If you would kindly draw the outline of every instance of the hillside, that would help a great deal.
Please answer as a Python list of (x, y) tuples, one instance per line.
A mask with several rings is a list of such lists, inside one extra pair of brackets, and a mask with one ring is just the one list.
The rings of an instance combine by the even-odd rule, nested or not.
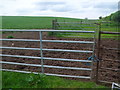
[(120, 22), (120, 11), (116, 11), (118, 12), (113, 13), (110, 15), (105, 17), (104, 19), (107, 20), (118, 22)]
[[(52, 20), (58, 19), (56, 20), (59, 22), (81, 22), (81, 20), (83, 21), (87, 21), (84, 19), (68, 18), (60, 17), (46, 17), (42, 16), (44, 17), (40, 16), (42, 17), (28, 16), (2, 16), (2, 29), (52, 29)], [(115, 26), (118, 26), (118, 23), (114, 22), (111, 24), (107, 23), (103, 23), (101, 27), (102, 30), (105, 31), (118, 31), (118, 28)], [(76, 30), (79, 29), (78, 26), (70, 25), (70, 28), (68, 24), (66, 27), (68, 28), (62, 27), (63, 31), (64, 29), (68, 29), (71, 28)], [(104, 21), (108, 20), (110, 16), (108, 16), (104, 18), (103, 17), (102, 22), (104, 19)], [(102, 20), (86, 20), (88, 21), (97, 22)], [(83, 29), (87, 28), (90, 26), (82, 28)]]
[(57, 17), (37, 17), (23, 16), (3, 16), (2, 19), (2, 28), (5, 29), (51, 29), (52, 27), (52, 21), (53, 19), (57, 19), (59, 22), (59, 20), (62, 21), (69, 21), (73, 22), (80, 21), (80, 19), (69, 18)]

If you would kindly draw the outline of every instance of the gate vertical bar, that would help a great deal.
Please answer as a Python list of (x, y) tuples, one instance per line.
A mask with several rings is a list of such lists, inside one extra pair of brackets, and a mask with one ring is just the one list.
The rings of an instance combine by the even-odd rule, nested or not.
[[(100, 48), (101, 36), (101, 23), (97, 25), (99, 25), (98, 37), (97, 46), (97, 58), (100, 59)], [(98, 79), (99, 69), (99, 61), (97, 61), (96, 72), (96, 81), (95, 79), (96, 83), (98, 83)]]
[(41, 64), (42, 68), (41, 66), (42, 72), (43, 74), (44, 72), (44, 68), (43, 64), (44, 64), (43, 60), (43, 56), (42, 45), (42, 32), (41, 31), (39, 32), (40, 38), (40, 48), (41, 60)]
[[(93, 42), (94, 40), (93, 46), (93, 50), (92, 48), (93, 51), (92, 56), (96, 55), (95, 54), (95, 50), (96, 40), (96, 30), (97, 32), (96, 26), (94, 30), (95, 32), (93, 36)], [(94, 68), (93, 70), (94, 61), (92, 59), (91, 70), (92, 68), (90, 76), (92, 81), (93, 77), (94, 79), (93, 74), (94, 70), (93, 72)]]

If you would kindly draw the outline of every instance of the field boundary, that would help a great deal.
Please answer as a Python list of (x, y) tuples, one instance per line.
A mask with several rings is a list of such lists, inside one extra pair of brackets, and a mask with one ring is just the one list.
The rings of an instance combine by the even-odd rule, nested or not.
[[(119, 72), (119, 69), (117, 68), (115, 69), (102, 67), (101, 65), (101, 61), (106, 61), (110, 62), (111, 61), (118, 62), (119, 64), (120, 60), (118, 60), (106, 59), (101, 57), (101, 52), (102, 54), (101, 48), (104, 50), (115, 50), (119, 51), (119, 50), (118, 46), (117, 48), (111, 47), (113, 48), (103, 47), (101, 45), (102, 34), (109, 34), (116, 35), (120, 35), (120, 32), (115, 32), (101, 31), (100, 29), (98, 37), (98, 41), (97, 44), (98, 42), (97, 46), (98, 50), (97, 48), (98, 51), (97, 54), (99, 59), (100, 59), (97, 63), (97, 69), (96, 76), (97, 74), (96, 81), (97, 82), (99, 82), (111, 84), (114, 83), (106, 80), (104, 82), (103, 80), (99, 80), (100, 74), (99, 75), (99, 70), (103, 70), (103, 69), (107, 70), (111, 70), (114, 71)], [(120, 82), (119, 79), (118, 82)], [(119, 59), (119, 58), (118, 57), (118, 59)], [(118, 75), (119, 75), (119, 74), (118, 73)]]

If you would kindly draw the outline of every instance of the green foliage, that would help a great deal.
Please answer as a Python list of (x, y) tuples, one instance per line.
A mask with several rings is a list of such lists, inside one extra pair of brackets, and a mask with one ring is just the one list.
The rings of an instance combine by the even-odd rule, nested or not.
[(2, 87), (5, 88), (107, 88), (104, 86), (97, 85), (93, 82), (84, 82), (72, 80), (69, 80), (58, 77), (51, 76), (47, 76), (42, 74), (34, 75), (36, 74), (25, 74), (21, 73), (9, 72), (2, 72)]
[(56, 36), (60, 33), (57, 32), (48, 32), (48, 36)]
[(102, 19), (102, 16), (100, 16), (99, 19)]
[(113, 13), (110, 15), (105, 17), (104, 19), (106, 20), (118, 22), (120, 23), (120, 11), (116, 11), (118, 12)]
[(0, 16), (0, 30), (2, 27), (2, 16)]
[[(27, 79), (25, 79), (29, 87), (33, 86), (34, 87), (38, 87), (43, 88), (44, 86), (45, 84), (46, 86), (46, 82), (44, 80), (45, 75), (41, 74), (36, 75), (32, 74), (31, 74), (27, 77), (25, 78)], [(40, 85), (40, 86), (39, 87), (39, 85)]]
[(112, 15), (111, 14), (111, 18), (113, 21), (120, 22), (120, 11), (118, 11)]
[(8, 38), (14, 38), (14, 36), (10, 35), (8, 36), (6, 37)]

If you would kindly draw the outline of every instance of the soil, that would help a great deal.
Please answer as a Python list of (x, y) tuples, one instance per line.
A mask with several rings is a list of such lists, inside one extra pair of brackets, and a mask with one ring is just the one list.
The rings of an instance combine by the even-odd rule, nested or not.
[[(117, 40), (109, 39), (103, 39), (101, 40), (100, 57), (100, 62), (99, 77), (98, 79), (103, 81), (116, 82), (116, 83), (120, 82), (119, 71), (120, 70), (115, 71), (115, 70), (107, 70), (104, 68), (120, 69), (120, 62), (114, 60), (119, 60), (118, 57), (120, 55), (119, 50), (109, 50), (105, 49), (105, 47), (110, 48), (118, 48), (118, 42)], [(93, 46), (92, 44), (88, 44), (66, 43), (56, 43), (44, 42), (43, 44), (43, 48), (52, 49), (59, 49), (78, 50), (92, 50)], [(82, 60), (86, 60), (93, 54), (87, 53), (73, 53), (63, 52), (59, 52), (43, 51), (43, 56), (45, 57), (58, 58), (75, 59)], [(90, 65), (86, 65), (86, 63), (76, 62), (57, 61), (51, 60), (44, 60), (44, 65), (60, 66), (69, 67), (89, 68), (91, 68), (91, 66)], [(69, 75), (84, 76), (88, 76), (92, 73), (90, 71), (86, 71), (72, 70), (59, 69), (45, 68), (45, 73), (49, 73), (60, 74)], [(8, 41), (3, 41), (2, 44), (3, 46), (10, 47), (16, 47), (33, 48), (40, 48), (40, 43), (38, 42), (26, 42)], [(7, 38), (7, 36), (11, 35), (15, 37), (13, 38), (20, 39), (39, 39), (39, 33), (35, 32), (17, 32), (13, 33), (6, 33), (2, 35), (4, 37), (2, 38)], [(13, 50), (3, 49), (2, 52), (4, 54), (16, 55), (35, 56), (40, 56), (40, 51), (28, 50)], [(41, 61), (37, 59), (16, 58), (8, 57), (3, 57), (2, 60), (5, 61), (22, 63), (35, 64), (41, 64)], [(27, 66), (13, 65), (3, 64), (2, 67), (4, 68), (11, 69), (28, 71), (41, 72), (41, 68), (39, 67), (31, 67)], [(48, 33), (43, 33), (43, 40), (66, 40), (85, 41), (93, 41), (93, 39), (83, 38), (63, 38), (52, 36), (48, 36)], [(93, 73), (92, 71), (93, 79), (95, 76), (96, 66), (96, 62), (94, 62), (93, 67)], [(97, 54), (97, 49), (97, 47), (96, 47), (95, 51), (96, 53), (94, 54)], [(75, 78), (69, 78), (71, 79), (75, 79)], [(81, 80), (81, 79), (76, 79), (77, 80)], [(84, 79), (82, 79), (82, 80), (84, 81)]]

